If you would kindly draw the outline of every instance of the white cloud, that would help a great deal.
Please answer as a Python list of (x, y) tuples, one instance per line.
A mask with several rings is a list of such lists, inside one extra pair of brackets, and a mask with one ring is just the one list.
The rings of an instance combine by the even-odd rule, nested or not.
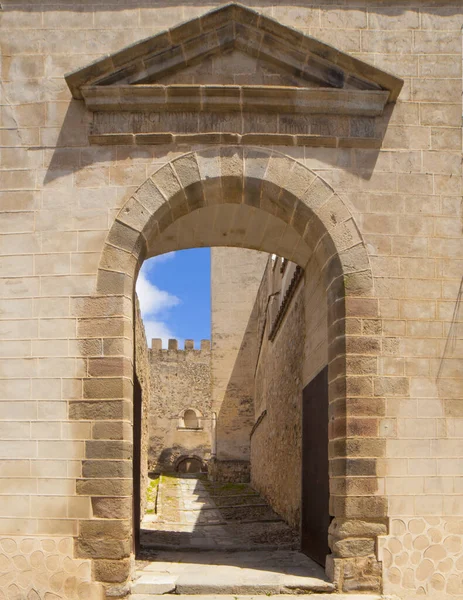
[(168, 339), (175, 338), (176, 336), (166, 323), (160, 321), (145, 319), (144, 324), (145, 331), (148, 344), (151, 345), (151, 340), (155, 338), (161, 338), (163, 342), (163, 347), (167, 347), (167, 343)]
[(176, 296), (166, 291), (159, 289), (156, 285), (152, 284), (144, 273), (140, 272), (137, 282), (136, 289), (140, 304), (140, 308), (143, 318), (156, 315), (162, 312), (180, 304), (180, 299)]
[(136, 290), (140, 305), (140, 309), (144, 324), (147, 339), (149, 344), (152, 338), (162, 338), (164, 347), (166, 347), (168, 338), (175, 338), (175, 334), (163, 319), (163, 313), (180, 304), (181, 300), (176, 296), (164, 290), (160, 289), (149, 280), (147, 275), (153, 268), (156, 262), (163, 262), (172, 258), (174, 253), (159, 256), (144, 263), (137, 279)]

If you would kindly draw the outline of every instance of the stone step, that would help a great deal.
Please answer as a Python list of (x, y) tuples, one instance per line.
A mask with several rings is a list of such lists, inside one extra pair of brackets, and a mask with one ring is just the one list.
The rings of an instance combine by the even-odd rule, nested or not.
[[(298, 594), (298, 600), (398, 600), (396, 597), (373, 594), (353, 594), (323, 593), (317, 593), (313, 594)], [(201, 600), (253, 600), (256, 595), (246, 595), (216, 594), (214, 595), (206, 595), (202, 596)], [(129, 600), (166, 600), (166, 595), (147, 594), (143, 593), (141, 594), (132, 594)], [(294, 595), (279, 594), (278, 596), (268, 595), (267, 597), (277, 600), (294, 600)], [(197, 595), (176, 595), (176, 600), (197, 600)]]
[(152, 561), (137, 572), (138, 578), (132, 583), (132, 593), (156, 595), (173, 593), (183, 595), (268, 595), (330, 593), (335, 591), (332, 583), (327, 580), (323, 569), (305, 556), (297, 552), (267, 551), (262, 553), (248, 552), (235, 553), (225, 552), (205, 555), (201, 553), (178, 556), (177, 561), (171, 561), (166, 553), (164, 560)]
[(223, 542), (219, 547), (218, 543), (213, 544), (206, 539), (203, 543), (192, 541), (191, 543), (179, 544), (172, 544), (157, 542), (151, 542), (145, 538), (142, 544), (142, 548), (146, 551), (171, 552), (179, 551), (180, 552), (217, 552), (217, 550), (221, 550), (229, 552), (244, 552), (279, 551), (283, 550), (292, 551), (297, 549), (294, 544), (253, 544), (252, 546), (241, 544)]
[(248, 573), (234, 577), (227, 576), (227, 571), (225, 567), (215, 580), (201, 572), (184, 574), (176, 576), (144, 573), (132, 586), (132, 600), (134, 594), (144, 594), (149, 596), (166, 594), (203, 596), (208, 595), (261, 595), (308, 594), (320, 593), (331, 594), (334, 590), (333, 584), (315, 578), (292, 576), (280, 577), (276, 574), (268, 574), (264, 579), (258, 574), (253, 575)]

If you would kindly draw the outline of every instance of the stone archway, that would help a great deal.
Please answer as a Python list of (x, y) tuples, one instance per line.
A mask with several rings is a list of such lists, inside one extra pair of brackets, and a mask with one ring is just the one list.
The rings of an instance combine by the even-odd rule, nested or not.
[[(101, 257), (96, 294), (82, 303), (79, 319), (82, 326), (99, 331), (103, 340), (103, 356), (93, 357), (90, 349), (82, 348), (92, 376), (84, 380), (84, 400), (70, 403), (70, 418), (93, 420), (93, 439), (88, 441), (82, 467), (83, 477), (77, 484), (78, 493), (92, 497), (94, 519), (81, 522), (77, 547), (80, 555), (93, 558), (95, 579), (111, 584), (123, 584), (130, 576), (131, 527), (132, 443), (130, 422), (132, 417), (132, 301), (137, 273), (144, 259), (165, 252), (165, 231), (185, 215), (198, 215), (195, 235), (188, 240), (189, 247), (196, 245), (246, 246), (278, 254), (309, 270), (317, 269), (321, 272), (326, 292), (328, 317), (330, 497), (330, 511), (334, 517), (329, 541), (332, 552), (328, 565), (329, 572), (341, 591), (378, 589), (379, 570), (376, 554), (376, 537), (385, 532), (386, 501), (380, 490), (376, 461), (385, 450), (377, 430), (378, 413), (373, 397), (368, 405), (363, 356), (374, 353), (369, 338), (358, 335), (356, 323), (361, 316), (377, 317), (377, 301), (373, 298), (372, 279), (366, 250), (353, 218), (344, 202), (320, 177), (292, 158), (267, 149), (226, 146), (191, 152), (177, 158), (158, 169), (123, 206), (111, 228)], [(236, 218), (216, 227), (204, 226), (205, 212), (227, 210), (231, 205)], [(182, 247), (177, 238), (173, 247)]]

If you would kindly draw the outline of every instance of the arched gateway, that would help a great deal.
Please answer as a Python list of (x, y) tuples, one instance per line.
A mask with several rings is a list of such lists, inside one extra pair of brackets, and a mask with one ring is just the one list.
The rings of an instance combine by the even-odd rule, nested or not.
[[(386, 533), (386, 501), (381, 491), (376, 462), (386, 451), (378, 432), (378, 405), (370, 378), (379, 375), (376, 358), (378, 339), (358, 335), (361, 317), (377, 318), (378, 304), (373, 295), (373, 279), (364, 243), (346, 202), (318, 175), (297, 159), (265, 147), (284, 146), (301, 159), (307, 147), (379, 149), (387, 122), (386, 105), (396, 100), (403, 82), (397, 78), (241, 5), (229, 4), (124, 49), (65, 76), (74, 99), (83, 99), (92, 116), (89, 140), (91, 144), (135, 146), (174, 144), (174, 149), (203, 146), (166, 162), (155, 171), (122, 207), (109, 232), (100, 259), (95, 295), (81, 300), (78, 318), (83, 329), (101, 334), (104, 357), (92, 355), (92, 348), (82, 343), (81, 353), (87, 360), (91, 376), (83, 381), (83, 400), (70, 401), (70, 418), (94, 421), (92, 440), (88, 441), (77, 493), (92, 497), (93, 519), (80, 522), (77, 555), (93, 559), (95, 580), (120, 586), (130, 578), (132, 491), (133, 303), (135, 279), (144, 259), (172, 250), (202, 246), (235, 246), (265, 251), (291, 260), (304, 270), (305, 286), (323, 309), (327, 356), (324, 361), (328, 391), (330, 506), (331, 517), (327, 569), (341, 590), (379, 590), (382, 583), (375, 536)], [(211, 60), (219, 57), (220, 69), (214, 70)]]
[[(195, 441), (180, 454), (204, 457), (198, 440), (216, 431), (208, 475), (219, 477), (220, 461), (234, 467), (242, 456), (258, 492), (270, 490), (272, 507), (293, 526), (299, 522), (304, 410), (322, 389), (325, 432), (312, 424), (314, 450), (325, 449), (324, 489), (330, 504), (323, 534), (328, 574), (342, 592), (447, 598), (463, 597), (463, 482), (462, 284), (461, 33), (463, 2), (456, 0), (412, 2), (253, 2), (259, 10), (211, 1), (25, 2), (1, 1), (2, 101), (0, 117), (0, 599), (92, 600), (129, 595), (134, 553), (134, 483), (145, 430), (136, 436), (149, 378), (132, 341), (143, 339), (141, 323), (134, 316), (134, 286), (142, 260), (170, 250), (212, 245), (259, 249), (293, 260), (270, 259), (257, 295), (248, 284), (253, 258), (241, 260), (235, 280), (227, 265), (247, 251), (213, 249), (212, 270), (224, 319), (213, 314), (212, 322), (234, 326), (236, 318), (226, 320), (228, 307), (241, 311), (235, 288), (245, 289), (258, 314), (254, 322), (241, 310), (252, 344), (236, 329), (222, 344), (246, 349), (235, 362), (218, 351), (203, 348), (212, 372), (219, 361), (247, 383), (236, 392), (235, 377), (222, 377), (224, 395), (212, 395), (211, 410), (200, 419), (204, 431), (182, 430), (177, 435)], [(187, 402), (173, 406), (171, 427)], [(185, 394), (188, 404), (200, 407), (192, 395)]]
[[(84, 400), (71, 402), (70, 417), (76, 419), (91, 419), (98, 427), (98, 441), (88, 441), (82, 474), (99, 473), (78, 482), (78, 493), (92, 496), (94, 506), (100, 506), (105, 496), (117, 519), (100, 518), (97, 510), (93, 519), (82, 523), (78, 544), (80, 555), (94, 558), (96, 579), (103, 578), (109, 567), (120, 582), (130, 577), (131, 530), (132, 442), (130, 423), (132, 416), (132, 304), (136, 277), (143, 260), (169, 249), (184, 247), (181, 240), (168, 234), (183, 219), (188, 218), (193, 230), (188, 246), (217, 245), (245, 246), (282, 255), (304, 268), (306, 280), (322, 278), (327, 305), (329, 408), (330, 510), (334, 518), (330, 530), (331, 555), (327, 563), (329, 571), (341, 587), (346, 570), (349, 578), (361, 572), (367, 573), (373, 582), (377, 572), (375, 536), (385, 531), (385, 500), (378, 487), (375, 463), (382, 444), (366, 425), (357, 401), (359, 377), (364, 349), (361, 338), (348, 332), (349, 318), (371, 311), (372, 279), (365, 247), (348, 207), (326, 182), (299, 162), (281, 153), (263, 148), (218, 146), (183, 155), (159, 168), (123, 206), (111, 228), (101, 257), (96, 293), (82, 303), (79, 318), (89, 328), (102, 328), (103, 346), (112, 349), (107, 357), (92, 357), (92, 350), (81, 349), (93, 368), (93, 377), (84, 381)], [(117, 443), (112, 439), (115, 430), (120, 432)], [(374, 416), (374, 408), (369, 407), (369, 417)]]

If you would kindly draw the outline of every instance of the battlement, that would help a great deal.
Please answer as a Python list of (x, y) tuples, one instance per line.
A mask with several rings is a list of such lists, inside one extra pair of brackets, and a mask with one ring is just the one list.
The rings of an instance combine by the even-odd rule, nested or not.
[(211, 348), (211, 344), (210, 340), (204, 339), (200, 340), (200, 350), (195, 350), (194, 345), (194, 340), (190, 339), (185, 339), (183, 349), (179, 348), (178, 339), (168, 339), (168, 348), (163, 350), (162, 345), (162, 338), (153, 338), (151, 342), (151, 349), (154, 351), (160, 351), (167, 352), (172, 351), (183, 352), (194, 351), (198, 352), (205, 351), (209, 352)]

